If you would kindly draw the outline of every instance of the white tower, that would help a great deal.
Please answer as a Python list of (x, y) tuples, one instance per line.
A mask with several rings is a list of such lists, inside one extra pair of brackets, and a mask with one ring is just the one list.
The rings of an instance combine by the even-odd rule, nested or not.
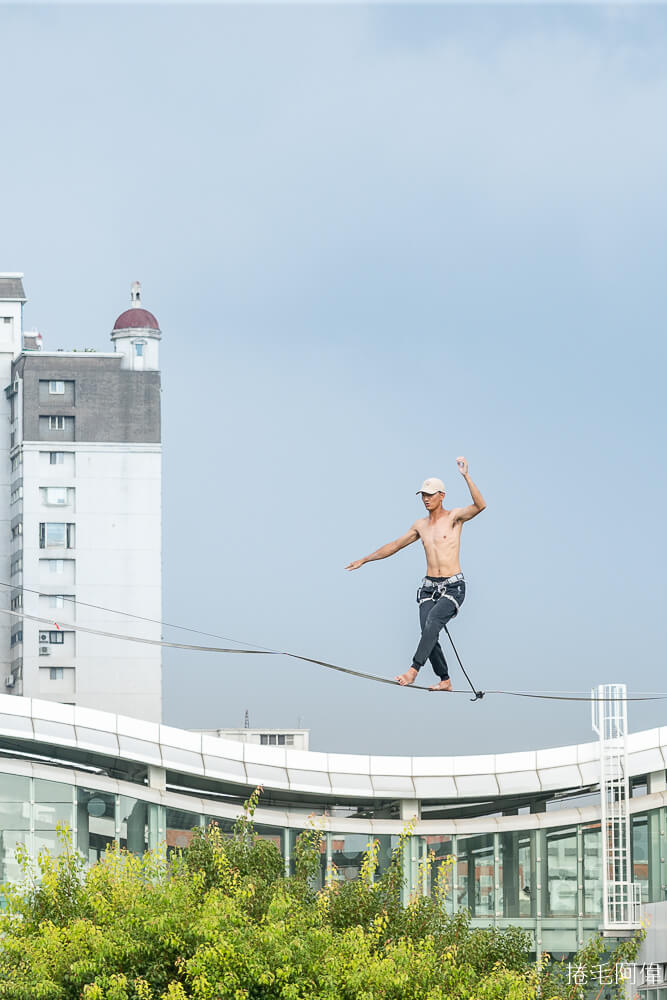
[(141, 284), (135, 280), (131, 286), (131, 307), (120, 315), (116, 321), (111, 336), (115, 351), (124, 356), (120, 367), (134, 371), (159, 371), (159, 344), (161, 333), (156, 317), (150, 312), (144, 309), (141, 304)]

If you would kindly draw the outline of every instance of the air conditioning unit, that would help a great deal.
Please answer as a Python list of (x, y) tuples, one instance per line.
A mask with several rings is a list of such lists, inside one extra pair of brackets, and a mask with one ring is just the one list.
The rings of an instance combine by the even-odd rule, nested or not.
[(49, 640), (49, 633), (47, 632), (40, 632), (39, 635), (39, 641), (42, 642), (48, 642)]
[(40, 646), (39, 649), (39, 655), (42, 656), (50, 655), (50, 650), (49, 646)]
[(16, 680), (15, 675), (11, 674), (5, 677), (5, 685), (8, 689), (15, 685)]

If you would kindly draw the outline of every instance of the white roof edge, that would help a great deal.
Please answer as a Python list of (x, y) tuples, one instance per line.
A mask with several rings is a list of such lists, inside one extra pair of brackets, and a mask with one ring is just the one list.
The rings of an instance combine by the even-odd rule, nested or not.
[[(292, 765), (284, 747), (268, 747), (204, 735), (199, 731), (187, 730), (140, 720), (124, 721), (115, 714), (96, 709), (94, 715), (98, 732), (127, 737), (128, 724), (132, 731), (132, 737), (154, 747), (157, 754), (173, 763), (182, 758), (184, 771), (199, 771), (201, 767), (192, 761), (192, 756), (201, 756), (202, 744), (206, 743), (205, 753), (211, 758), (298, 771), (289, 783), (292, 790), (313, 791), (312, 782), (307, 781), (307, 772), (330, 775), (332, 793), (353, 794), (354, 775), (364, 775), (383, 785), (395, 777), (397, 790), (413, 779), (431, 783), (455, 777), (459, 782), (484, 777), (520, 775), (527, 793), (544, 788), (573, 787), (590, 783), (597, 758), (597, 742), (564, 746), (536, 752), (545, 754), (546, 761), (527, 772), (518, 754), (534, 751), (511, 752), (503, 754), (421, 757), (341, 754), (302, 749)], [(57, 702), (0, 694), (0, 717), (6, 716), (5, 723), (0, 719), (0, 732), (20, 739), (33, 740), (44, 722), (70, 726), (78, 746), (77, 728), (87, 728), (88, 736), (80, 742), (90, 748), (91, 719), (90, 710), (82, 706), (66, 707)], [(658, 749), (657, 759), (667, 760), (667, 727), (655, 728), (628, 735), (629, 775), (643, 773), (646, 763), (646, 750)], [(573, 761), (580, 760), (585, 747), (589, 770), (573, 782), (571, 774), (580, 770)], [(132, 759), (132, 753), (122, 751), (120, 756)], [(347, 760), (349, 764), (344, 775), (341, 767)], [(21, 727), (13, 721), (24, 719)], [(527, 780), (528, 773), (535, 776), (533, 780)], [(637, 768), (633, 771), (633, 757)]]

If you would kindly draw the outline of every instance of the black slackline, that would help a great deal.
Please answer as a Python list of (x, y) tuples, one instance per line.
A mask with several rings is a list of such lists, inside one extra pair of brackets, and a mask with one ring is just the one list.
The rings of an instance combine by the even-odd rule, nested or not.
[[(158, 625), (169, 628), (173, 628), (193, 633), (236, 643), (246, 646), (254, 646), (267, 652), (273, 652), (266, 647), (260, 646), (251, 642), (232, 638), (186, 626), (180, 625), (135, 614), (130, 612), (122, 611), (79, 600), (78, 598), (71, 598), (68, 603), (103, 611), (125, 617)], [(42, 596), (42, 591), (27, 587), (23, 585), (13, 585), (4, 581), (0, 581), (0, 586), (10, 589)]]
[[(12, 610), (0, 608), (0, 612), (18, 618), (30, 620), (50, 626), (55, 625), (58, 630), (80, 631), (119, 640), (193, 651), (247, 655), (268, 655), (285, 656), (302, 662), (309, 663), (349, 675), (397, 687), (397, 682), (388, 678), (356, 670), (326, 661), (289, 652), (264, 648), (258, 649), (243, 649), (205, 646), (172, 642), (115, 633), (70, 623), (58, 622), (51, 619)], [(667, 695), (637, 696), (630, 696), (623, 699), (599, 698), (588, 696), (580, 696), (499, 690), (491, 690), (478, 693), (471, 684), (476, 697), (473, 701), (479, 700), (484, 695), (500, 695), (547, 700), (591, 702), (598, 701), (650, 701), (667, 700)], [(412, 684), (403, 686), (409, 689), (432, 692), (429, 686)], [(456, 694), (469, 694), (464, 690), (454, 690), (441, 693)], [(470, 683), (467, 673), (460, 664)]]

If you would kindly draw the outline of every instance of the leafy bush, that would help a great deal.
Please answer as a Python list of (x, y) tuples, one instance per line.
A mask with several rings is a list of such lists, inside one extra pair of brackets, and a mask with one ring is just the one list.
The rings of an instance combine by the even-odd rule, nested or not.
[[(401, 905), (403, 852), (410, 830), (405, 831), (386, 871), (378, 877), (376, 844), (369, 847), (358, 879), (342, 883), (334, 879), (320, 892), (312, 888), (320, 867), (322, 833), (311, 829), (299, 837), (294, 854), (295, 876), (285, 877), (284, 862), (274, 844), (257, 837), (251, 822), (258, 796), (253, 794), (231, 837), (223, 837), (217, 825), (195, 831), (189, 848), (170, 857), (159, 851), (137, 858), (114, 846), (89, 870), (72, 846), (68, 831), (61, 832), (64, 850), (61, 856), (40, 855), (36, 872), (24, 852), (19, 855), (25, 878), (20, 886), (3, 888), (6, 907), (0, 919), (0, 999), (5, 1000), (446, 1000), (534, 1000), (539, 993), (546, 1000), (577, 997), (564, 968), (531, 962), (529, 934), (519, 929), (472, 930), (466, 911), (448, 917), (443, 904), (447, 868), (441, 869), (436, 892)], [(600, 964), (600, 944), (592, 941), (576, 961), (587, 969)], [(631, 960), (635, 942), (624, 946), (617, 958)]]

